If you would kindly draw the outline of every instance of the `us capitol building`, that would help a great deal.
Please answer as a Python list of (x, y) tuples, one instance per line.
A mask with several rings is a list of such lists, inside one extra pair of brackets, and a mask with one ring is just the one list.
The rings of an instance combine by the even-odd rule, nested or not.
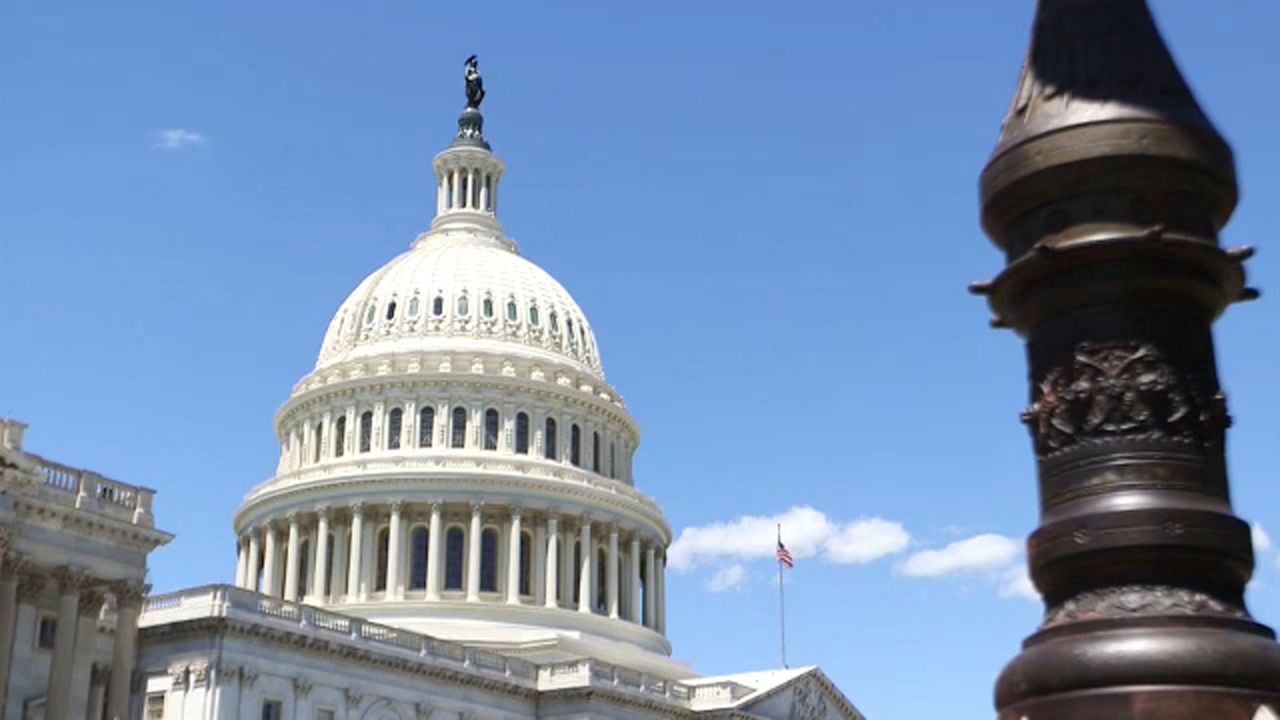
[(636, 488), (632, 468), (640, 432), (617, 391), (606, 382), (599, 349), (584, 312), (558, 282), (520, 253), (497, 219), (504, 166), (484, 138), (480, 73), (472, 57), (466, 67), (467, 102), (455, 140), (433, 160), (437, 183), (435, 219), (407, 250), (361, 281), (329, 322), (314, 370), (299, 381), (273, 422), (282, 449), (274, 477), (249, 491), (233, 520), (237, 541), (235, 581), (144, 598), (145, 554), (172, 538), (152, 525), (150, 491), (55, 463), (22, 450), (22, 424), (3, 420), (0, 509), (5, 554), (0, 584), (0, 687), (5, 718), (347, 720), (658, 718), (861, 719), (860, 713), (816, 667), (704, 677), (672, 657), (666, 630), (665, 553), (673, 534), (656, 502)]

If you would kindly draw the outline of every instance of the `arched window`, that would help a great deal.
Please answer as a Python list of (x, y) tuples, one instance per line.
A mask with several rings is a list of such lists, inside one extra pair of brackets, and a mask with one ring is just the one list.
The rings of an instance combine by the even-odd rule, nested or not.
[(641, 600), (638, 617), (638, 622), (644, 624), (647, 616), (649, 603), (646, 578), (649, 576), (647, 557), (640, 557), (641, 570), (640, 575), (640, 596)]
[(519, 548), (520, 557), (518, 594), (523, 595), (532, 595), (532, 538), (530, 534), (522, 531)]
[(576, 351), (577, 347), (577, 338), (574, 332), (573, 318), (568, 318), (566, 321), (567, 337), (570, 347)]
[(388, 449), (399, 449), (401, 446), (401, 441), (403, 418), (403, 409), (398, 407), (392, 409), (389, 415), (388, 424), (386, 445)]
[(518, 318), (518, 310), (516, 302), (514, 300), (510, 300), (507, 304), (507, 320), (511, 322), (516, 322)]
[(298, 582), (295, 598), (287, 598), (296, 601), (300, 601), (307, 594), (310, 587), (310, 541), (304, 538), (299, 545), (298, 572), (297, 574)]
[(558, 332), (559, 328), (557, 314), (554, 310), (550, 312), (549, 317), (550, 329), (554, 332)]
[(497, 409), (487, 409), (485, 415), (484, 438), (484, 450), (496, 450), (498, 445), (499, 415)]
[(324, 435), (324, 427), (323, 423), (317, 423), (314, 435), (313, 462), (318, 463), (321, 461)]
[(469, 313), (469, 303), (466, 295), (464, 294), (458, 298), (457, 305), (457, 314), (464, 317)]
[(434, 316), (439, 317), (443, 315), (444, 305), (444, 300), (442, 296), (436, 296), (433, 301), (432, 312)]
[(600, 433), (593, 431), (592, 444), (592, 468), (595, 473), (600, 473), (601, 469), (601, 460), (600, 451), (601, 447), (600, 440)]
[(335, 457), (342, 457), (345, 452), (346, 424), (346, 416), (344, 415), (337, 418), (335, 422), (334, 441), (335, 444), (333, 453)]
[(389, 542), (389, 530), (385, 528), (379, 531), (377, 535), (375, 569), (375, 582), (374, 591), (387, 591), (388, 562)]
[(395, 316), (397, 305), (396, 301), (392, 300), (388, 305), (386, 313), (386, 320), (393, 320)]
[(415, 295), (410, 301), (408, 309), (408, 317), (417, 317), (419, 311), (419, 298)]
[(428, 448), (432, 446), (434, 429), (434, 408), (430, 406), (426, 406), (421, 409), (419, 416), (418, 439), (418, 447), (423, 448)]
[(446, 549), (445, 590), (461, 590), (463, 586), (464, 533), (461, 527), (454, 526), (448, 529), (446, 536)]
[(323, 566), (318, 570), (324, 573), (323, 580), (323, 590), (325, 597), (329, 597), (332, 593), (333, 560), (335, 551), (336, 540), (334, 534), (330, 532), (326, 549), (326, 555)]
[(539, 314), (538, 309), (535, 305), (531, 305), (529, 309), (529, 321), (531, 326), (536, 327), (539, 325)]
[(371, 448), (373, 412), (369, 411), (365, 411), (361, 416), (360, 422), (359, 451), (363, 453), (369, 452)]
[(411, 564), (409, 590), (424, 590), (426, 586), (428, 551), (428, 530), (424, 527), (417, 527), (411, 535)]
[(608, 563), (606, 551), (602, 548), (597, 551), (595, 574), (595, 598), (594, 607), (595, 611), (602, 614), (605, 612), (607, 603), (607, 574)]
[(581, 457), (581, 434), (580, 427), (576, 424), (571, 425), (570, 452), (570, 462), (576, 466), (580, 466)]
[(481, 563), (480, 590), (484, 592), (497, 592), (497, 567), (498, 533), (494, 528), (486, 528), (481, 535)]
[(446, 180), (446, 185), (447, 191), (445, 197), (446, 208), (452, 209), (454, 206), (453, 197), (454, 199), (454, 181), (451, 173)]
[(516, 417), (515, 438), (515, 452), (519, 454), (528, 454), (529, 450), (529, 416), (523, 412), (519, 412)]
[(581, 541), (575, 541), (573, 555), (573, 580), (572, 595), (574, 603), (581, 604), (581, 588), (582, 566), (581, 562), (582, 556), (582, 548)]
[(376, 315), (376, 307), (372, 302), (367, 309), (365, 319), (365, 324), (370, 326), (374, 322)]
[(609, 468), (609, 477), (616, 479), (616, 443), (610, 443)]
[(460, 406), (454, 408), (452, 415), (451, 442), (451, 448), (461, 448), (465, 447), (467, 417), (467, 412), (465, 408)]
[(492, 299), (487, 297), (482, 300), (482, 310), (485, 318), (492, 318), (494, 315), (494, 305)]
[(544, 454), (547, 459), (555, 460), (558, 458), (557, 447), (557, 430), (556, 421), (551, 418), (547, 418), (545, 422), (544, 441)]

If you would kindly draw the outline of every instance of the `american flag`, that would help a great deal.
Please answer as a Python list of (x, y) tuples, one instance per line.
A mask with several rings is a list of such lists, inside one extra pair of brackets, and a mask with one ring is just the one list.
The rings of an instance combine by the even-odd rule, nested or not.
[(789, 568), (794, 568), (794, 561), (790, 552), (782, 542), (778, 539), (776, 552), (777, 558), (779, 562)]

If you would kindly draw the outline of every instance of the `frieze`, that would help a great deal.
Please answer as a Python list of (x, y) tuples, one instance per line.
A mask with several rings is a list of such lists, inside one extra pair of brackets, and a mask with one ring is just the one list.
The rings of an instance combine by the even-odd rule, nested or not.
[(1126, 585), (1082, 592), (1062, 603), (1048, 609), (1041, 628), (1049, 628), (1073, 622), (1145, 616), (1172, 615), (1191, 615), (1245, 619), (1248, 613), (1241, 607), (1226, 603), (1205, 593), (1190, 589), (1159, 585)]
[(1143, 343), (1094, 344), (1086, 342), (1077, 346), (1070, 365), (1051, 368), (1034, 388), (1034, 401), (1021, 417), (1031, 431), (1037, 454), (1044, 458), (1083, 443), (1119, 438), (1146, 439), (1206, 447), (1220, 443), (1228, 421), (1223, 393), (1218, 392), (1206, 401), (1199, 398), (1199, 389), (1162, 356), (1154, 345)]
[(826, 720), (829, 713), (823, 690), (812, 678), (808, 678), (796, 684), (793, 691), (792, 704), (789, 716), (790, 720)]

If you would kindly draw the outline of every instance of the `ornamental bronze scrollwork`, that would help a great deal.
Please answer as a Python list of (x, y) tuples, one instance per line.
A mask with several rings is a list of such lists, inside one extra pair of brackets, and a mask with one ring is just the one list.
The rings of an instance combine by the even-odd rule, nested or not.
[(1206, 403), (1200, 400), (1194, 384), (1165, 359), (1153, 344), (1131, 343), (1099, 345), (1085, 342), (1076, 347), (1070, 366), (1053, 367), (1035, 387), (1035, 399), (1021, 417), (1030, 429), (1038, 456), (1050, 455), (1091, 439), (1123, 436), (1190, 444), (1211, 445), (1219, 443), (1226, 424), (1225, 398), (1219, 391)]
[(1047, 611), (1041, 628), (1048, 628), (1072, 622), (1139, 616), (1164, 615), (1190, 615), (1235, 618), (1244, 618), (1248, 615), (1243, 609), (1196, 590), (1162, 585), (1126, 585), (1082, 592)]

